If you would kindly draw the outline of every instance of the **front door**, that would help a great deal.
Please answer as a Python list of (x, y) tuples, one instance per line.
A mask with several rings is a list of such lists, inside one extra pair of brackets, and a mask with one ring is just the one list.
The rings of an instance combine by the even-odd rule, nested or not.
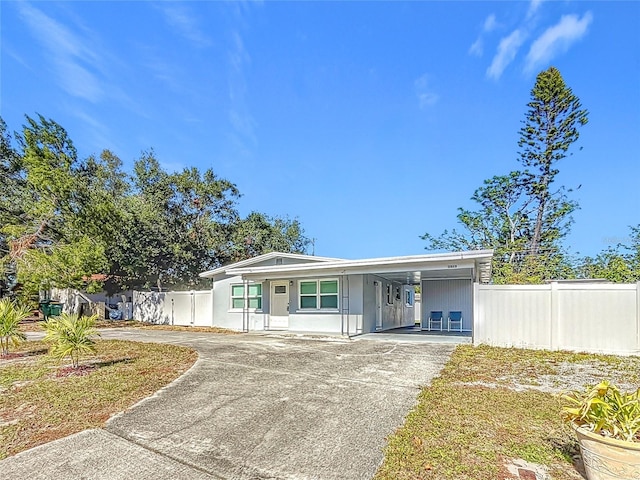
[(288, 329), (289, 325), (289, 282), (271, 282), (271, 300), (269, 329)]
[(376, 306), (375, 312), (376, 326), (376, 330), (381, 330), (383, 326), (382, 307), (382, 285), (379, 281), (375, 283), (376, 291)]

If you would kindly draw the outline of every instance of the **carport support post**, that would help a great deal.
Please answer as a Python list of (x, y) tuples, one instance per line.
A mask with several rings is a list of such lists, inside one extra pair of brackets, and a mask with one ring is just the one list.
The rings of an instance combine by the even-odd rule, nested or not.
[(248, 333), (249, 329), (249, 296), (248, 291), (249, 283), (248, 279), (244, 278), (243, 281), (244, 286), (243, 291), (243, 310), (242, 314), (243, 332)]

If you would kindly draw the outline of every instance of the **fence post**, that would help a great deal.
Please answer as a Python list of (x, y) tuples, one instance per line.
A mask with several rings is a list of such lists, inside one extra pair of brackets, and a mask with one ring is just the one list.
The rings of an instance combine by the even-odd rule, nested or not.
[(215, 323), (214, 312), (215, 310), (214, 305), (215, 307), (214, 300), (214, 283), (212, 280), (212, 286), (210, 291), (211, 297), (211, 327), (215, 327)]
[(195, 308), (196, 304), (195, 293), (192, 289), (192, 291), (190, 291), (191, 303), (191, 312), (190, 323), (192, 327), (195, 323)]
[(639, 354), (640, 352), (640, 280), (636, 284), (636, 349)]
[(472, 311), (472, 344), (476, 345), (476, 340), (477, 338), (476, 331), (479, 327), (480, 322), (479, 319), (480, 312), (479, 311), (479, 282), (473, 282), (473, 288)]
[(550, 289), (550, 297), (551, 295), (550, 304), (551, 309), (550, 316), (550, 342), (549, 340), (551, 350), (558, 350), (558, 332), (559, 328), (558, 324), (559, 320), (559, 303), (558, 282), (551, 282)]

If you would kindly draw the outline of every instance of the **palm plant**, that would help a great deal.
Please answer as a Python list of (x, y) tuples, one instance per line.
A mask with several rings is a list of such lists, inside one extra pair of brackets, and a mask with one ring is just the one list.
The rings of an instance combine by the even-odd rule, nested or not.
[(30, 310), (25, 306), (20, 306), (6, 298), (5, 298), (0, 301), (0, 349), (3, 356), (9, 354), (9, 346), (11, 342), (15, 346), (26, 339), (26, 335), (18, 329), (20, 322), (29, 316)]
[(96, 353), (95, 342), (92, 337), (100, 334), (95, 328), (96, 315), (89, 317), (79, 317), (75, 314), (70, 314), (64, 313), (55, 317), (51, 317), (45, 322), (44, 327), (46, 332), (45, 341), (52, 343), (50, 353), (55, 357), (62, 359), (70, 356), (73, 368), (78, 368), (81, 354)]

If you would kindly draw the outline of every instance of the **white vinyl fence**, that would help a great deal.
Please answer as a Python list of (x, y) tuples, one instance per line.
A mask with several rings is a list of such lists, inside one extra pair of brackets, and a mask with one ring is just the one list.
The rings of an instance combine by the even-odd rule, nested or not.
[(632, 355), (640, 355), (640, 282), (636, 284), (591, 284), (554, 282), (548, 285), (475, 285), (473, 343), (508, 347), (513, 346), (538, 349), (567, 350)]
[(178, 325), (211, 326), (212, 312), (212, 293), (210, 289), (205, 291), (167, 292), (133, 292), (133, 318), (147, 322), (159, 324)]

